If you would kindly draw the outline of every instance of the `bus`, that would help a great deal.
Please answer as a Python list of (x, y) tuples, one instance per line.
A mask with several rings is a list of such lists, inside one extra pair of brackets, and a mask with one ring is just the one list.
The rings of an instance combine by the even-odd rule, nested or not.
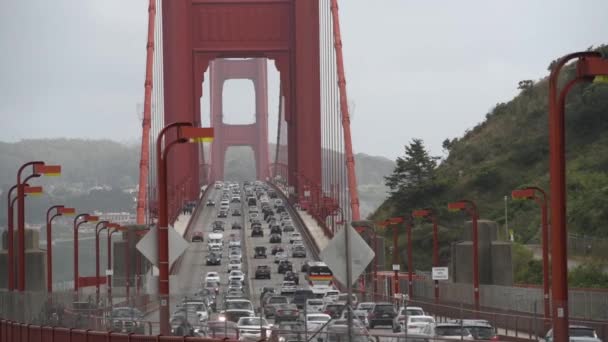
[(316, 297), (322, 297), (326, 291), (332, 288), (333, 274), (329, 267), (324, 262), (316, 261), (308, 261), (302, 266), (302, 271), (305, 272), (305, 277), (309, 284), (311, 290), (312, 290)]

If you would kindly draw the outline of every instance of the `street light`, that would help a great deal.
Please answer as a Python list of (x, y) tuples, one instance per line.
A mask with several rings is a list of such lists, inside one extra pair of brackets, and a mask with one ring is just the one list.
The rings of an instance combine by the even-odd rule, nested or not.
[[(8, 282), (7, 287), (9, 291), (13, 291), (15, 287), (14, 264), (15, 263), (14, 258), (14, 207), (15, 203), (18, 199), (18, 195), (12, 198), (13, 191), (17, 190), (18, 186), (14, 184), (8, 192), (7, 201), (8, 210), (7, 215), (7, 242), (8, 246), (7, 261), (7, 270), (8, 276), (7, 278)], [(32, 178), (41, 176), (37, 174), (32, 174), (26, 178), (23, 182), (25, 185)]]
[[(549, 79), (549, 133), (550, 155), (550, 189), (551, 217), (552, 229), (551, 233), (552, 247), (551, 251), (552, 269), (552, 296), (553, 304), (552, 311), (554, 335), (555, 342), (565, 342), (569, 341), (568, 302), (567, 234), (566, 227), (566, 188), (565, 153), (565, 103), (567, 94), (574, 85), (582, 81), (604, 81), (608, 75), (608, 61), (600, 52), (586, 51), (569, 54), (559, 59), (551, 71)], [(576, 77), (568, 82), (561, 90), (558, 96), (558, 81), (560, 72), (564, 65), (573, 59), (577, 59)]]
[[(547, 205), (547, 196), (544, 190), (538, 187), (526, 187), (526, 188), (514, 190), (512, 192), (512, 199), (527, 200), (534, 199), (541, 209), (541, 238), (543, 265), (543, 291), (544, 313), (544, 318), (547, 319), (550, 317), (550, 298), (549, 267), (548, 248), (549, 238), (548, 234)], [(540, 197), (536, 195), (540, 193)]]
[(18, 289), (20, 291), (25, 291), (26, 282), (25, 273), (25, 194), (25, 179), (22, 183), (22, 172), (31, 165), (32, 167), (32, 175), (44, 175), (53, 176), (61, 174), (61, 167), (58, 165), (46, 165), (41, 161), (32, 161), (24, 164), (18, 169), (17, 176), (17, 182), (18, 214), (17, 218), (18, 224), (18, 236), (19, 240), (18, 249), (19, 255), (18, 262), (19, 266)]
[[(66, 216), (75, 214), (75, 208), (67, 208), (62, 205), (56, 205), (51, 207), (47, 210), (46, 217), (46, 229), (47, 251), (47, 291), (49, 294), (52, 293), (52, 285), (53, 283), (52, 276), (52, 223), (53, 219), (59, 216)], [(51, 213), (55, 210), (55, 212), (51, 217)]]
[(100, 257), (99, 236), (100, 232), (108, 228), (109, 221), (105, 220), (104, 221), (100, 221), (96, 224), (95, 231), (95, 274), (96, 296), (96, 304), (99, 304), (100, 291), (99, 278), (99, 261)]
[(107, 231), (107, 269), (106, 273), (107, 277), (107, 287), (108, 299), (111, 307), (112, 305), (112, 276), (113, 272), (112, 261), (112, 246), (111, 242), (112, 242), (111, 238), (113, 234), (121, 231), (120, 225), (113, 223), (109, 223)]
[[(74, 255), (74, 291), (77, 295), (79, 288), (78, 280), (79, 276), (79, 270), (78, 265), (79, 267), (78, 246), (79, 246), (78, 242), (78, 229), (81, 224), (89, 222), (93, 223), (98, 221), (100, 219), (96, 216), (90, 215), (86, 213), (77, 215), (74, 219), (73, 224), (73, 233)], [(83, 220), (79, 222), (78, 221), (81, 217)]]
[(476, 314), (480, 309), (479, 282), (478, 247), (478, 212), (477, 207), (473, 201), (467, 200), (459, 200), (461, 201), (449, 203), (447, 208), (451, 211), (466, 211), (470, 215), (472, 222), (473, 254), (473, 276), (474, 298), (474, 303)]
[[(169, 258), (168, 225), (167, 178), (167, 155), (171, 148), (177, 144), (192, 142), (205, 142), (212, 141), (214, 133), (213, 128), (205, 128), (193, 127), (191, 122), (176, 122), (165, 126), (159, 133), (156, 143), (157, 176), (158, 188), (158, 254), (159, 276), (160, 318), (160, 330), (161, 334), (166, 335), (170, 334), (169, 323)], [(171, 128), (177, 128), (177, 139), (169, 142), (165, 141), (163, 150), (163, 142), (165, 135)]]
[[(438, 236), (437, 217), (433, 209), (428, 208), (421, 210), (414, 210), (411, 215), (415, 218), (429, 218), (433, 225), (433, 267), (439, 267), (439, 256), (438, 249), (439, 251), (438, 242)], [(434, 291), (435, 303), (438, 304), (439, 302), (439, 291), (438, 280), (434, 280)]]

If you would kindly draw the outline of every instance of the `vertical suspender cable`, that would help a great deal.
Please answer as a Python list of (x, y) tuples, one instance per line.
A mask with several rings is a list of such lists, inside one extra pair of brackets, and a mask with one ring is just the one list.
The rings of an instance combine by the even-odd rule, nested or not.
[(147, 198), (147, 193), (149, 165), (149, 143), (151, 103), (152, 81), (152, 75), (154, 48), (154, 33), (156, 9), (155, 0), (149, 0), (148, 15), (149, 13), (148, 24), (147, 49), (144, 101), (144, 110), (142, 124), (141, 157), (140, 162), (139, 185), (137, 207), (137, 215), (136, 220), (137, 224), (145, 224), (145, 213)]
[(348, 105), (348, 100), (346, 90), (346, 81), (343, 61), (342, 44), (340, 30), (338, 10), (338, 4), (337, 0), (331, 0), (331, 9), (333, 21), (334, 44), (336, 53), (336, 63), (338, 71), (340, 98), (340, 105), (342, 117), (342, 123), (346, 161), (348, 180), (348, 185), (350, 196), (350, 203), (352, 220), (360, 220), (359, 201), (357, 186), (357, 181), (355, 171), (354, 159), (350, 126), (350, 117)]
[(279, 166), (280, 158), (279, 158), (281, 138), (281, 115), (283, 99), (282, 88), (279, 80), (279, 100), (277, 116), (278, 117), (277, 122), (277, 137), (276, 141), (275, 152), (274, 171), (272, 177), (275, 178), (277, 174)]

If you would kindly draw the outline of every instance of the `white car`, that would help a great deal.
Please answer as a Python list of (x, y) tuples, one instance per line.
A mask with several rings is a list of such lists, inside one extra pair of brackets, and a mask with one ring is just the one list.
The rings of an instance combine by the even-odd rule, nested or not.
[(294, 241), (302, 240), (300, 233), (296, 232), (292, 232), (289, 238), (289, 243), (292, 244), (294, 243)]
[(258, 341), (261, 337), (261, 329), (265, 329), (267, 338), (271, 333), (271, 325), (264, 318), (256, 317), (241, 317), (237, 323), (237, 327), (239, 331), (240, 339), (243, 340)]
[(275, 254), (274, 263), (278, 263), (283, 260), (287, 260), (288, 258), (287, 254), (284, 252), (279, 252)]
[[(347, 304), (348, 296), (348, 294), (346, 293), (340, 293), (337, 298), (334, 302), (340, 304)], [(358, 299), (356, 295), (356, 294), (353, 293), (351, 298), (352, 305), (355, 306), (358, 304)]]
[(430, 316), (407, 316), (407, 324), (405, 324), (404, 317), (398, 320), (399, 324), (395, 326), (398, 330), (393, 332), (397, 332), (404, 331), (405, 326), (407, 326), (407, 332), (415, 334), (420, 333), (427, 325), (436, 323), (434, 317)]
[(241, 281), (242, 282), (244, 282), (245, 278), (245, 276), (243, 272), (239, 270), (233, 270), (232, 272), (231, 270), (229, 277), (229, 281), (235, 279), (237, 279)]
[(327, 290), (323, 298), (324, 303), (331, 303), (335, 302), (340, 294), (340, 292), (336, 290)]
[(444, 340), (474, 340), (473, 336), (467, 328), (463, 328), (460, 324), (454, 323), (440, 323), (436, 324), (429, 324), (423, 327), (420, 333), (429, 337)]
[(306, 304), (306, 311), (312, 313), (321, 313), (324, 305), (323, 301), (324, 300), (315, 298), (313, 299), (307, 299)]
[(220, 277), (218, 272), (207, 272), (205, 278), (205, 282), (220, 282)]
[(242, 265), (240, 260), (238, 259), (232, 259), (229, 261), (228, 268), (228, 272), (235, 271), (241, 271), (241, 269)]
[(195, 310), (200, 322), (208, 321), (209, 317), (209, 310), (205, 302), (201, 300), (196, 300), (190, 299), (184, 302), (183, 302), (181, 306), (184, 307), (188, 308), (192, 308)]
[(280, 292), (282, 294), (280, 295), (289, 294), (293, 294), (296, 290), (297, 287), (294, 281), (283, 281)]
[(241, 247), (241, 241), (239, 240), (231, 240), (229, 243), (229, 247)]
[(310, 314), (306, 314), (306, 322), (308, 331), (314, 332), (319, 330), (326, 323), (331, 320), (331, 316), (327, 314), (321, 313), (314, 313)]

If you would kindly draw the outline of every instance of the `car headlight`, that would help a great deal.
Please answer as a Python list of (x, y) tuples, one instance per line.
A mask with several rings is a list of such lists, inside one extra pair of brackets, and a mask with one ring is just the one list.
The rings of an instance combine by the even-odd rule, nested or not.
[(224, 316), (220, 316), (219, 315), (218, 320), (222, 322), (226, 321), (226, 317)]

